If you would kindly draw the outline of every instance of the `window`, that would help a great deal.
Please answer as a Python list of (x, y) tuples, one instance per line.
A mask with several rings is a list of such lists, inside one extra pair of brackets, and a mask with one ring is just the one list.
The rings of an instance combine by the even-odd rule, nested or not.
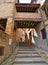
[(46, 37), (46, 33), (45, 29), (43, 29), (41, 30), (42, 36), (42, 38), (45, 39)]

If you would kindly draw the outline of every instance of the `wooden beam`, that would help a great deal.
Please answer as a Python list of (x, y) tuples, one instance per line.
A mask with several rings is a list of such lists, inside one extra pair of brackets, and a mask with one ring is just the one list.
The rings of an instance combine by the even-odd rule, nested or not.
[(16, 27), (19, 28), (33, 28), (39, 23), (41, 22), (28, 21), (15, 21)]
[(16, 11), (21, 12), (35, 12), (37, 8), (38, 9), (40, 6), (40, 4), (20, 4), (16, 3)]

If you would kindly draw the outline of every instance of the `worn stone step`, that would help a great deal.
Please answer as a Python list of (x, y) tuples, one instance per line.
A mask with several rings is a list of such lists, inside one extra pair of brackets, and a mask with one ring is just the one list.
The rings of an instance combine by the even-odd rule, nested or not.
[(21, 46), (18, 48), (35, 48), (32, 46)]
[(35, 61), (31, 62), (33, 61), (27, 62), (15, 62), (14, 60), (13, 64), (48, 64), (43, 61)]
[(17, 53), (12, 65), (47, 65), (43, 59), (41, 57), (37, 51), (32, 47), (20, 47)]
[(39, 53), (35, 51), (29, 52), (21, 52), (19, 51), (16, 53), (21, 54), (39, 54)]
[(19, 49), (19, 51), (37, 51), (34, 49)]
[(20, 53), (33, 53), (38, 51), (17, 51)]
[(18, 50), (36, 50), (34, 49), (30, 48), (32, 49), (28, 48), (21, 48)]
[(45, 63), (37, 63), (31, 64), (33, 63), (28, 64), (24, 64), (23, 62), (23, 64), (19, 64), (18, 62), (18, 64), (14, 63), (11, 65), (48, 65)]
[(38, 54), (16, 54), (16, 56), (41, 56)]
[(21, 49), (33, 49), (35, 48), (27, 47), (18, 47)]
[(17, 58), (13, 61), (18, 62), (36, 62), (41, 61), (39, 62), (43, 61), (43, 59), (39, 57), (40, 58), (36, 57), (38, 58)]
[(34, 49), (19, 49), (19, 51), (37, 51)]
[(37, 51), (34, 49), (19, 49), (19, 51)]
[(16, 58), (29, 58), (38, 57), (42, 57), (39, 55), (35, 56), (16, 56)]

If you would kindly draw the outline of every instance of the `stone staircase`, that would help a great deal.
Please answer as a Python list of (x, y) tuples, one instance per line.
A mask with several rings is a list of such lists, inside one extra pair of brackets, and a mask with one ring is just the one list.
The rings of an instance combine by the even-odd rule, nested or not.
[(13, 61), (12, 65), (47, 65), (45, 61), (43, 60), (39, 54), (34, 48), (35, 47), (30, 46), (32, 47), (27, 46), (29, 47), (23, 46), (25, 47), (21, 46), (20, 46), (18, 51), (16, 55), (14, 60)]

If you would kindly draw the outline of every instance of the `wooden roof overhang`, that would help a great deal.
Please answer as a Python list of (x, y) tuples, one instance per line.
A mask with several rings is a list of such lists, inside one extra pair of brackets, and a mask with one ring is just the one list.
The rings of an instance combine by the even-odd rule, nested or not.
[(35, 28), (37, 24), (41, 22), (42, 21), (27, 21), (23, 20), (25, 21), (20, 20), (20, 21), (15, 20), (15, 28)]
[(22, 4), (16, 3), (16, 11), (19, 12), (35, 12), (40, 6), (40, 4)]

